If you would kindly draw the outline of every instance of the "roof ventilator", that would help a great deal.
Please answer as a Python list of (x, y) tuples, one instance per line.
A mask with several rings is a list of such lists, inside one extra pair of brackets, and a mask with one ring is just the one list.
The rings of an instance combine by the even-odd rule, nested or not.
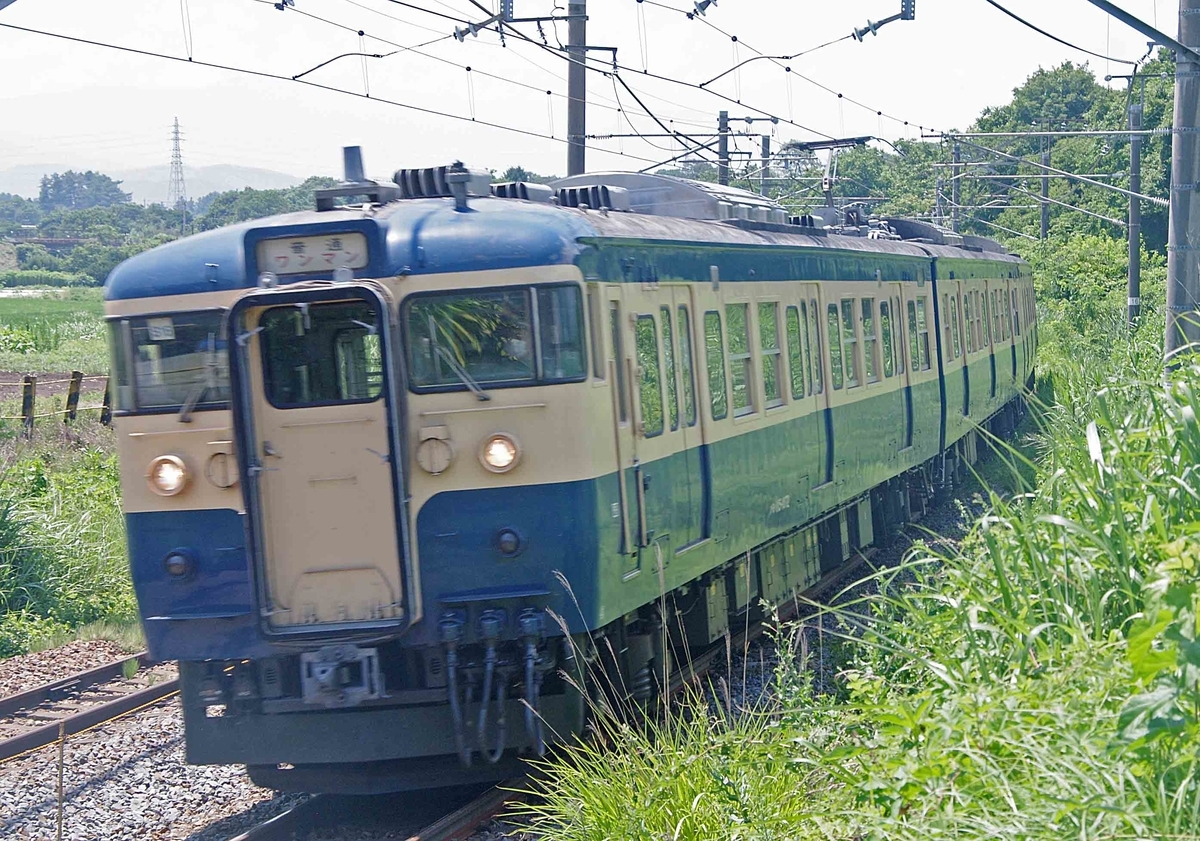
[(550, 203), (555, 195), (555, 191), (547, 185), (517, 181), (515, 182), (507, 182), (491, 185), (491, 194), (498, 198), (520, 199), (537, 202)]
[(630, 210), (631, 204), (628, 190), (618, 187), (612, 187), (605, 185), (589, 185), (576, 187), (568, 187), (557, 190), (558, 203), (564, 207), (626, 211)]
[(344, 169), (344, 180), (336, 187), (315, 191), (316, 211), (328, 211), (339, 207), (338, 199), (355, 198), (364, 198), (368, 204), (383, 204), (401, 198), (400, 192), (396, 187), (369, 180), (365, 177), (361, 148), (357, 146), (343, 147)]
[(455, 162), (453, 165), (421, 169), (402, 169), (395, 172), (393, 179), (399, 188), (400, 198), (409, 199), (449, 197), (454, 196), (453, 185), (462, 185), (465, 189), (463, 196), (463, 203), (466, 196), (488, 196), (490, 192), (490, 175), (484, 172), (469, 170), (460, 162)]

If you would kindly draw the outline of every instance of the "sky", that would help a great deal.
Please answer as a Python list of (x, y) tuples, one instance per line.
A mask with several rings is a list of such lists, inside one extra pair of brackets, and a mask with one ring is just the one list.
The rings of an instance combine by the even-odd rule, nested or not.
[[(343, 145), (361, 145), (369, 174), (382, 180), (399, 168), (438, 166), (461, 158), (470, 168), (503, 170), (515, 164), (546, 175), (566, 173), (566, 63), (556, 50), (486, 31), (461, 43), (448, 35), (463, 21), (486, 17), (470, 0), (298, 0), (281, 12), (271, 0), (17, 0), (0, 11), (0, 23), (173, 56), (182, 62), (0, 28), (0, 168), (49, 164), (115, 170), (170, 164), (170, 124), (178, 116), (184, 135), (183, 158), (191, 168), (221, 163), (265, 168), (295, 175), (340, 175)], [(982, 0), (918, 0), (916, 21), (896, 21), (860, 42), (836, 39), (899, 10), (900, 0), (718, 0), (702, 18), (687, 19), (693, 0), (588, 0), (588, 44), (616, 48), (624, 87), (608, 74), (611, 53), (594, 50), (588, 80), (588, 134), (663, 133), (647, 110), (671, 129), (694, 134), (715, 133), (718, 110), (729, 110), (735, 131), (772, 135), (773, 143), (870, 134), (891, 140), (968, 126), (985, 106), (1002, 104), (1036, 68), (1086, 60), (1099, 77), (1128, 72), (1127, 66), (1078, 53), (1024, 27)], [(1136, 60), (1146, 52), (1146, 39), (1084, 0), (1001, 0), (1006, 7), (1063, 39), (1109, 56)], [(590, 139), (586, 162), (589, 171), (641, 169), (680, 153), (682, 147), (668, 138)], [(1124, 9), (1176, 35), (1178, 0), (1118, 0)], [(514, 0), (518, 18), (550, 15), (556, 0)], [(694, 87), (757, 53), (796, 58), (754, 61), (702, 89)], [(567, 39), (566, 24), (545, 24), (542, 29), (550, 48)], [(282, 80), (203, 66), (199, 61), (281, 76)], [(305, 72), (344, 53), (393, 53), (381, 58), (344, 57)], [(736, 140), (742, 151), (758, 150), (758, 137)], [(744, 123), (742, 118), (776, 116), (779, 123)], [(522, 24), (533, 41), (543, 41), (536, 24)], [(302, 73), (305, 80), (348, 94), (290, 80)]]

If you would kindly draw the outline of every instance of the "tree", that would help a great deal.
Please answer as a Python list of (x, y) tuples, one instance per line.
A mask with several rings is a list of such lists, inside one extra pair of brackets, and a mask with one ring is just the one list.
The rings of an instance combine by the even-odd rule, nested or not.
[(557, 179), (559, 176), (544, 176), (531, 172), (520, 166), (511, 166), (497, 179), (502, 182), (521, 182), (541, 184), (545, 184)]
[(44, 176), (41, 180), (38, 203), (44, 211), (59, 209), (81, 209), (95, 207), (105, 207), (129, 202), (130, 195), (120, 190), (120, 182), (100, 173), (89, 171), (82, 173), (71, 171)]

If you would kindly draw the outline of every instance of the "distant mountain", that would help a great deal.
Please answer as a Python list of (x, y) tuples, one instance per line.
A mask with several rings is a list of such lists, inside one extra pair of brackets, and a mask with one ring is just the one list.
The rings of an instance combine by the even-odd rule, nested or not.
[[(248, 187), (256, 189), (279, 189), (294, 186), (302, 182), (303, 178), (288, 174), (260, 168), (219, 164), (195, 168), (184, 166), (185, 184), (189, 197), (195, 199), (212, 192), (220, 192)], [(156, 166), (130, 170), (101, 170), (107, 175), (122, 182), (122, 189), (132, 194), (134, 202), (166, 202), (169, 185), (170, 170), (168, 166)], [(84, 170), (89, 168), (62, 164), (18, 165), (0, 172), (0, 193), (6, 192), (33, 198), (37, 198), (41, 177), (46, 174), (65, 171), (69, 169)]]

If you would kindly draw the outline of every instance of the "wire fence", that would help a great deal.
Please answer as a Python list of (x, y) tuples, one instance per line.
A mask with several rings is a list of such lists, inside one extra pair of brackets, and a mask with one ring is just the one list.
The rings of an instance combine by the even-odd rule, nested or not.
[[(38, 378), (33, 375), (25, 375), (21, 382), (0, 382), (0, 387), (21, 385), (22, 391), (21, 415), (12, 416), (0, 415), (0, 421), (21, 421), (23, 425), (23, 436), (32, 438), (36, 419), (62, 416), (63, 424), (69, 424), (77, 420), (80, 411), (100, 411), (100, 423), (110, 427), (112, 419), (110, 382), (107, 376), (84, 376), (82, 372), (73, 371), (69, 379), (47, 380), (40, 382), (44, 386), (68, 384), (66, 406), (62, 411), (36, 412)], [(79, 403), (84, 381), (104, 381), (103, 399), (101, 404), (80, 406)]]

